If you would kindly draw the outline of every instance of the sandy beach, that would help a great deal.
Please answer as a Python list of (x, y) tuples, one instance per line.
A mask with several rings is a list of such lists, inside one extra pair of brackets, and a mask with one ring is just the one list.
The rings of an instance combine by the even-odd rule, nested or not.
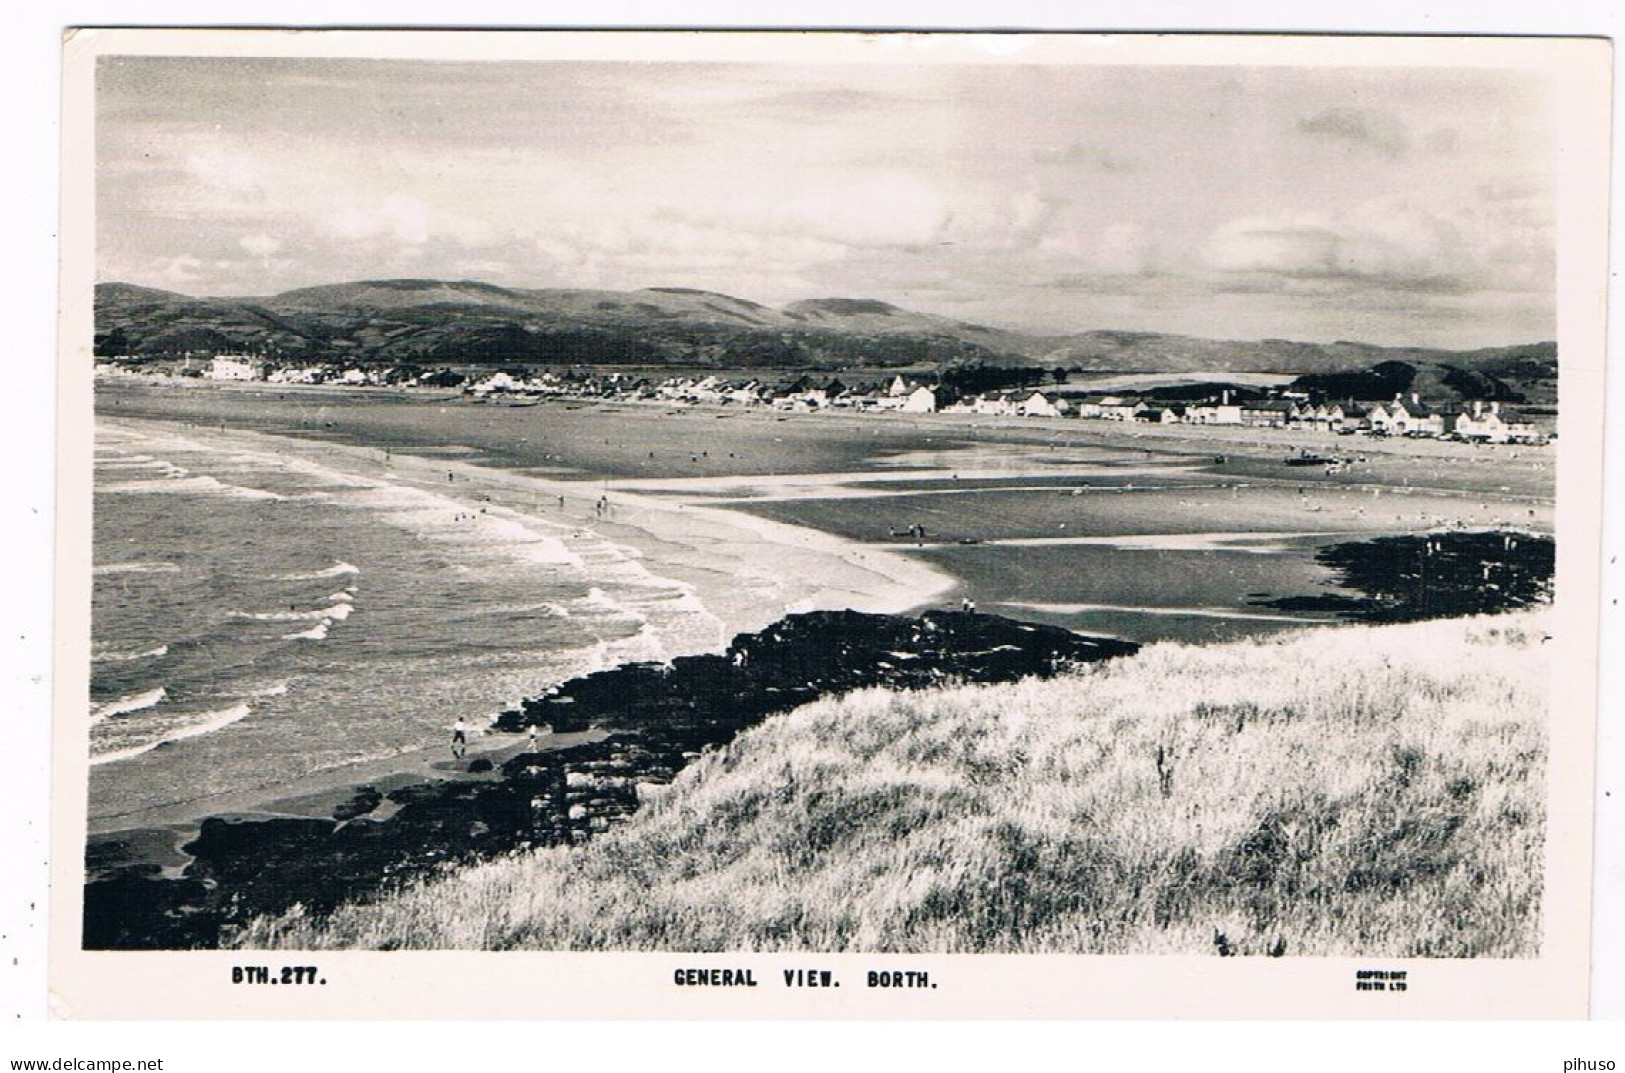
[[(364, 485), (429, 491), (472, 520), (522, 527), (559, 543), (589, 571), (612, 570), (679, 586), (706, 613), (684, 621), (710, 622), (710, 628), (657, 639), (667, 657), (721, 649), (729, 639), (799, 611), (846, 608), (895, 613), (945, 598), (956, 582), (950, 575), (909, 557), (864, 546), (834, 535), (706, 505), (686, 503), (614, 488), (614, 482), (575, 480), (460, 460), (454, 448), (435, 458), (382, 448), (190, 422), (156, 421), (120, 415), (99, 420), (103, 431), (159, 430), (217, 451), (275, 455), (291, 467), (309, 465)], [(405, 726), (400, 750), (288, 780), (244, 785), (226, 792), (192, 794), (160, 806), (104, 813), (91, 821), (93, 835), (151, 827), (186, 834), (202, 817), (228, 815), (290, 816), (327, 815), (359, 785), (390, 786), (405, 782), (468, 777), (466, 762), (452, 763), (442, 742), (418, 747), (419, 733)], [(467, 760), (485, 756), (499, 763), (527, 747), (521, 738), (494, 732), (471, 743)], [(580, 743), (580, 734), (543, 742), (548, 749)], [(477, 726), (491, 716), (465, 712)], [(529, 692), (538, 692), (551, 683), (538, 680)]]
[[(163, 428), (224, 450), (270, 454), (372, 485), (432, 492), (463, 511), (546, 535), (588, 564), (612, 547), (617, 565), (686, 587), (709, 615), (710, 628), (664, 642), (669, 655), (719, 650), (732, 638), (795, 612), (846, 608), (874, 612), (915, 611), (968, 596), (1005, 614), (1121, 636), (1207, 635), (1208, 630), (1258, 630), (1327, 621), (1246, 608), (1259, 591), (1286, 595), (1322, 584), (1313, 549), (1336, 540), (1449, 526), (1515, 525), (1550, 531), (1550, 474), (1546, 453), (1416, 441), (1360, 442), (1366, 461), (1337, 474), (1283, 469), (1280, 458), (1308, 440), (1301, 434), (1255, 429), (1142, 429), (1099, 422), (989, 422), (956, 415), (776, 415), (770, 412), (563, 401), (527, 408), (476, 406), (454, 395), (324, 388), (276, 390), (260, 385), (118, 383), (98, 386), (98, 423), (105, 428)], [(279, 785), (242, 789), (144, 813), (99, 819), (95, 829), (192, 823), (206, 814), (331, 811), (335, 795), (368, 781), (399, 777), (434, 779), (453, 774), (442, 745), (403, 750)], [(521, 748), (500, 734), (472, 751)]]

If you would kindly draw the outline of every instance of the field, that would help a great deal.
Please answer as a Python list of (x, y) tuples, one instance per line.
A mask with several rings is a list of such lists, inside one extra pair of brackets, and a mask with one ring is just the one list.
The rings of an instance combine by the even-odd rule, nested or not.
[(1310, 631), (1207, 647), (1163, 644), (1050, 681), (905, 693), (868, 691), (814, 703), (743, 734), (728, 747), (700, 758), (622, 827), (575, 849), (548, 849), (469, 868), (318, 919), (299, 912), (259, 921), (239, 936), (239, 945), (307, 948), (771, 950), (1531, 957), (1539, 951), (1546, 725), (1542, 614), (1537, 612), (1406, 625)]

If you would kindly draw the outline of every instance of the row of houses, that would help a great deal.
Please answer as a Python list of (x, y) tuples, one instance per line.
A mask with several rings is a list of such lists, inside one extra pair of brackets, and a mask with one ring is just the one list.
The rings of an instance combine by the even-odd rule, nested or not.
[(1314, 402), (1304, 398), (1273, 398), (1231, 403), (1226, 396), (1217, 401), (1172, 405), (1111, 396), (1091, 396), (1076, 401), (1076, 412), (1079, 417), (1161, 424), (1179, 423), (1296, 429), (1345, 434), (1367, 434), (1383, 436), (1443, 437), (1501, 443), (1543, 442), (1546, 437), (1527, 416), (1502, 407), (1498, 401), (1475, 401), (1459, 407), (1439, 408), (1428, 405), (1413, 394), (1407, 398), (1399, 394), (1388, 402)]
[(458, 387), (478, 401), (498, 397), (583, 396), (685, 404), (760, 406), (793, 413), (830, 409), (918, 414), (938, 412), (1026, 418), (1072, 418), (1153, 424), (1185, 424), (1299, 429), (1331, 433), (1450, 438), (1495, 443), (1536, 443), (1547, 438), (1527, 417), (1490, 400), (1443, 408), (1431, 406), (1412, 393), (1381, 402), (1315, 401), (1301, 394), (1233, 401), (1227, 390), (1214, 399), (1177, 403), (1130, 395), (1093, 394), (1080, 396), (1028, 388), (968, 395), (945, 402), (940, 386), (897, 375), (885, 383), (850, 386), (835, 378), (820, 380), (804, 375), (783, 384), (710, 375), (670, 377), (660, 380), (620, 373), (590, 375), (497, 371), (473, 381), (449, 370), (276, 365), (248, 354), (221, 354), (202, 361), (191, 359), (180, 370), (183, 374), (225, 381), (265, 380), (273, 383)]
[(794, 413), (832, 408), (915, 413), (935, 412), (938, 408), (935, 388), (899, 377), (886, 384), (849, 387), (837, 379), (817, 380), (805, 375), (789, 382), (775, 384), (756, 379), (729, 379), (714, 375), (672, 377), (660, 380), (617, 373), (587, 376), (558, 375), (547, 371), (533, 376), (496, 372), (463, 388), (472, 397), (564, 395), (661, 402), (675, 405), (694, 404), (761, 406)]

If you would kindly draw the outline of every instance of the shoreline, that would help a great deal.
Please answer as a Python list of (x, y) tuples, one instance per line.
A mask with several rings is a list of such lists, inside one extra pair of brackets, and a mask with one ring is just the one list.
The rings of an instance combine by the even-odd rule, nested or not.
[[(876, 613), (899, 613), (946, 598), (957, 584), (953, 577), (926, 564), (812, 528), (771, 521), (719, 504), (697, 504), (631, 490), (642, 482), (582, 473), (579, 479), (552, 478), (503, 467), (412, 454), (409, 448), (384, 448), (235, 428), (222, 429), (164, 418), (99, 414), (97, 420), (111, 426), (152, 424), (193, 439), (300, 458), (360, 479), (402, 484), (461, 501), (472, 511), (495, 506), (559, 539), (600, 539), (624, 549), (653, 574), (693, 586), (705, 607), (720, 619), (718, 644), (797, 610), (837, 609), (824, 603), (838, 596), (861, 601), (843, 605)], [(759, 549), (763, 543), (796, 557), (804, 569), (790, 572), (782, 560), (763, 566)], [(757, 600), (740, 600), (741, 580), (756, 585)], [(595, 514), (592, 506), (603, 495), (611, 501), (607, 513)], [(540, 505), (561, 500), (566, 504), (557, 513)]]
[[(154, 429), (211, 447), (268, 452), (329, 468), (348, 477), (412, 487), (459, 501), (471, 512), (495, 509), (568, 544), (605, 542), (652, 576), (687, 587), (717, 622), (714, 638), (659, 637), (668, 657), (720, 651), (732, 637), (757, 630), (785, 615), (804, 611), (851, 609), (880, 614), (901, 614), (937, 604), (958, 585), (953, 577), (926, 564), (813, 529), (762, 519), (723, 507), (674, 502), (614, 488), (614, 481), (550, 479), (512, 470), (329, 441), (158, 418), (98, 414), (98, 424), (107, 428)], [(226, 814), (301, 815), (291, 801), (389, 776), (430, 780), (460, 777), (448, 764), (434, 764), (446, 747), (438, 743), (405, 746), (397, 753), (315, 770), (285, 782), (206, 795), (108, 816), (90, 816), (87, 827), (92, 840), (139, 831), (193, 829), (206, 817)], [(466, 759), (489, 755), (501, 760), (527, 743), (493, 730), (496, 714), (464, 713), (488, 738), (475, 738)], [(607, 493), (613, 505), (606, 515), (595, 515), (593, 503)], [(538, 681), (531, 695), (540, 694), (551, 683)], [(503, 699), (504, 706), (519, 705), (522, 696)], [(563, 510), (540, 508), (563, 499)], [(568, 739), (560, 748), (580, 743), (579, 734)], [(581, 566), (591, 581), (593, 567)]]
[(286, 799), (282, 811), (216, 812), (192, 826), (136, 827), (92, 839), (86, 853), (85, 945), (92, 949), (170, 949), (222, 946), (247, 919), (299, 905), (317, 913), (448, 866), (546, 846), (577, 845), (624, 822), (710, 749), (727, 746), (739, 732), (811, 701), (870, 688), (919, 689), (951, 682), (996, 682), (1054, 675), (1071, 666), (1133, 654), (1139, 645), (975, 613), (937, 611), (918, 618), (827, 610), (785, 617), (756, 633), (737, 635), (724, 652), (676, 658), (664, 668), (635, 662), (573, 678), (503, 716), (503, 731), (549, 724), (548, 747), (530, 750), (524, 742), (499, 764), (490, 758), (502, 745), (432, 782), (351, 781)]

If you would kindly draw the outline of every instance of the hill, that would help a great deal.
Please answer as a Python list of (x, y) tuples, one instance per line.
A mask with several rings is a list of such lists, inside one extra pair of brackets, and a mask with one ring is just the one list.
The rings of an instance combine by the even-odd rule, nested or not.
[(1152, 333), (1095, 330), (1068, 335), (1028, 334), (917, 312), (874, 299), (837, 297), (803, 300), (778, 309), (733, 296), (683, 287), (658, 287), (626, 292), (583, 289), (516, 289), (475, 281), (395, 279), (351, 282), (304, 288), (264, 297), (199, 298), (121, 283), (103, 283), (96, 288), (96, 354), (171, 357), (189, 350), (238, 349), (302, 359), (378, 364), (435, 363), (623, 364), (729, 368), (768, 367), (823, 369), (978, 362), (1094, 371), (1327, 373), (1363, 370), (1385, 362), (1437, 365), (1496, 376), (1514, 385), (1556, 377), (1554, 343), (1459, 352), (1416, 348), (1387, 348), (1352, 342), (1231, 341)]
[(1390, 957), (1531, 957), (1539, 952), (1545, 788), (1545, 667), (1539, 611), (1478, 618), (1319, 630), (1210, 647), (1161, 644), (1049, 680), (904, 692), (871, 689), (776, 716), (695, 762), (624, 824), (579, 847), (553, 847), (464, 869), (319, 918), (300, 911), (256, 922), (239, 945), (291, 948), (754, 950), (1237, 954)]

